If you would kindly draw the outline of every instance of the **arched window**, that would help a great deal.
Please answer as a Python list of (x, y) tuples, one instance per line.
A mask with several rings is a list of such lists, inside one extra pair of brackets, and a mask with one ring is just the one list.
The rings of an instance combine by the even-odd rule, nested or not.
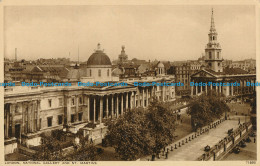
[(219, 60), (219, 52), (217, 52), (217, 57)]
[(90, 78), (92, 76), (92, 72), (90, 68)]
[(107, 76), (109, 76), (109, 72), (110, 72), (108, 68), (107, 72)]
[(214, 41), (215, 39), (214, 35), (213, 37), (212, 37)]
[(101, 77), (101, 69), (99, 69), (98, 72), (98, 76)]

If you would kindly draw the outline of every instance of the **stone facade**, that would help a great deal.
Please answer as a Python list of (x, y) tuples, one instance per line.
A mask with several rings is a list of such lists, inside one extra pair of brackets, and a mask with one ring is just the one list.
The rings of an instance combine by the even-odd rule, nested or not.
[[(175, 87), (160, 86), (134, 86), (132, 81), (128, 81), (128, 86), (82, 87), (75, 85), (68, 87), (10, 87), (5, 89), (4, 100), (4, 124), (5, 148), (7, 148), (6, 153), (12, 153), (16, 147), (15, 145), (6, 146), (15, 142), (23, 144), (25, 146), (35, 146), (40, 144), (40, 140), (39, 135), (43, 132), (65, 128), (72, 129), (79, 125), (84, 126), (89, 123), (102, 124), (103, 119), (112, 118), (116, 118), (123, 114), (127, 109), (131, 109), (137, 107), (147, 107), (153, 96), (157, 97), (161, 101), (175, 100)], [(156, 77), (149, 79), (135, 80), (138, 82), (174, 82), (174, 77), (166, 76), (161, 77)]]

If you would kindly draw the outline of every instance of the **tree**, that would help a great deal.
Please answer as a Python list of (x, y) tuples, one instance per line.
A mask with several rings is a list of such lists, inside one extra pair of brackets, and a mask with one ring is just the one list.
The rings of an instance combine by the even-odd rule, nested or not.
[(114, 147), (116, 152), (121, 159), (126, 160), (135, 160), (145, 155), (158, 154), (162, 148), (166, 147), (168, 144), (172, 143), (174, 138), (175, 122), (176, 115), (173, 114), (173, 111), (170, 110), (167, 104), (157, 101), (155, 98), (149, 105), (148, 109), (138, 108), (131, 110), (126, 111), (124, 115), (113, 121), (108, 122), (108, 132), (106, 136), (106, 140)]
[(187, 113), (190, 115), (191, 115), (191, 124), (194, 131), (198, 130), (197, 129), (209, 124), (215, 120), (215, 119), (220, 118), (223, 114), (225, 112), (230, 110), (228, 106), (225, 102), (223, 96), (218, 95), (217, 93), (213, 91), (209, 91), (207, 94), (203, 94), (194, 99), (191, 103), (191, 105)]
[(139, 158), (143, 155), (147, 155), (151, 153), (151, 144), (154, 144), (153, 140), (149, 139), (151, 138), (148, 128), (147, 130), (147, 124), (145, 118), (145, 110), (143, 109), (137, 108), (133, 110), (127, 110), (124, 115), (113, 121), (108, 122), (108, 131), (105, 139), (114, 147), (117, 154), (121, 159), (126, 160), (135, 160)]
[(99, 160), (99, 157), (98, 148), (93, 145), (93, 144), (88, 141), (88, 137), (87, 137), (80, 139), (80, 144), (78, 145), (74, 145), (74, 152), (66, 157), (66, 160), (69, 161), (95, 161)]
[(52, 137), (48, 136), (44, 134), (42, 134), (41, 137), (41, 145), (37, 151), (33, 156), (33, 160), (38, 161), (56, 161), (63, 160), (62, 149), (60, 144), (58, 140), (57, 140)]
[(151, 146), (153, 154), (158, 154), (162, 148), (166, 147), (168, 145), (173, 142), (174, 138), (175, 123), (176, 117), (170, 109), (164, 103), (160, 102), (155, 98), (151, 102), (148, 108), (148, 112), (146, 114), (147, 127), (148, 127), (150, 134), (152, 138), (150, 139), (154, 140), (154, 144), (151, 144)]

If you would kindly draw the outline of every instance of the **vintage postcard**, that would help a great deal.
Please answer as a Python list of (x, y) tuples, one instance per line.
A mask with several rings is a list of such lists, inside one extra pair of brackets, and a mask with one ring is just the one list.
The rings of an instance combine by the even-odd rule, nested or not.
[(131, 1), (35, 1), (1, 0), (1, 7), (1, 74), (1, 136), (1, 165), (148, 165), (199, 165), (203, 164), (224, 165), (259, 165), (257, 109), (259, 85), (259, 2), (251, 0), (245, 1)]

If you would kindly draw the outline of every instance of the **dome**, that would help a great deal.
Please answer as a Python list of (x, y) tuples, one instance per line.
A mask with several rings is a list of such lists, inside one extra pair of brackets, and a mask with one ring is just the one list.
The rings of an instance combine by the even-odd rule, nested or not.
[(160, 62), (158, 64), (158, 68), (164, 68), (164, 64)]
[(109, 57), (103, 52), (104, 51), (100, 49), (100, 44), (98, 44), (98, 48), (97, 49), (89, 58), (87, 62), (87, 66), (96, 65), (112, 65), (112, 64)]

